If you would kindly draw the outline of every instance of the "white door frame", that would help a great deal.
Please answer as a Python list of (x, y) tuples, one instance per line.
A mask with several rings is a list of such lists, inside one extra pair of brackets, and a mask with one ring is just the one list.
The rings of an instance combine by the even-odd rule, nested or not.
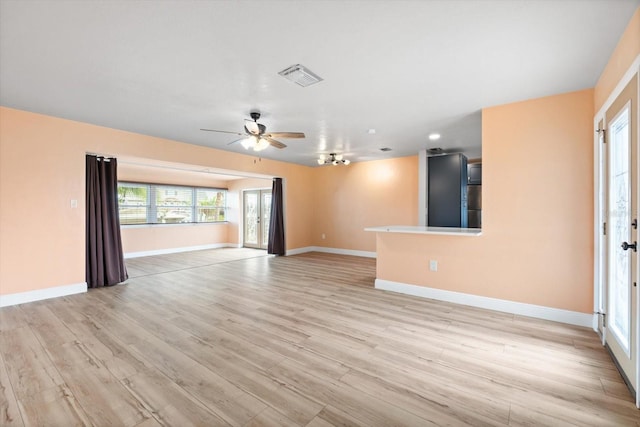
[[(241, 247), (245, 247), (245, 240), (244, 228), (245, 222), (245, 208), (244, 204), (245, 198), (245, 193), (250, 192), (258, 192), (259, 195), (264, 191), (272, 192), (272, 188), (268, 187), (262, 188), (249, 188), (241, 190), (240, 199), (240, 209), (241, 215), (239, 221), (239, 237), (240, 241), (239, 246)], [(260, 206), (262, 201), (260, 195), (259, 198), (258, 203)]]
[[(604, 194), (603, 182), (604, 164), (606, 157), (602, 155), (599, 133), (594, 132), (594, 307), (593, 328), (598, 333), (598, 311), (601, 306), (600, 293), (604, 286), (604, 278), (606, 262), (602, 255), (605, 243), (602, 235), (603, 217), (602, 195)], [(640, 76), (640, 54), (624, 75), (594, 118), (594, 130), (598, 129), (598, 123), (605, 118), (605, 113), (611, 106), (634, 76)], [(640, 384), (640, 357), (636, 357), (636, 376), (635, 383)], [(640, 124), (640, 109), (637, 105), (630, 120), (634, 120)], [(634, 351), (640, 356), (640, 337), (636, 337)], [(636, 406), (640, 409), (640, 385), (636, 393)], [(637, 183), (638, 193), (636, 203), (640, 206), (640, 182)], [(638, 140), (630, 142), (640, 148), (640, 132), (638, 132)], [(636, 305), (640, 307), (640, 292), (636, 292)], [(636, 313), (636, 324), (640, 326), (640, 309)], [(640, 284), (640, 267), (634, 280)], [(640, 166), (640, 149), (637, 150), (638, 160)], [(640, 258), (640, 251), (635, 256)], [(638, 181), (640, 181), (640, 174), (638, 174)], [(603, 342), (606, 338), (602, 336)], [(637, 327), (637, 334), (640, 329)], [(640, 83), (638, 87), (640, 92)], [(640, 93), (637, 98), (640, 99)], [(604, 333), (606, 334), (606, 327)]]

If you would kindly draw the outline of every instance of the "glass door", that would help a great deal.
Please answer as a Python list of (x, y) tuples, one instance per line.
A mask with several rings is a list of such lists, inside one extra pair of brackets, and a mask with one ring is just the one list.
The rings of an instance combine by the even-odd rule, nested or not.
[(632, 119), (637, 103), (637, 80), (635, 77), (607, 111), (605, 119), (607, 155), (606, 170), (606, 209), (607, 227), (605, 288), (603, 298), (606, 303), (606, 314), (603, 330), (604, 342), (610, 350), (626, 381), (632, 389), (637, 391), (637, 309), (637, 263), (638, 259), (637, 204), (638, 181), (637, 166), (637, 122)]
[(267, 249), (269, 232), (271, 201), (271, 190), (250, 190), (244, 191), (243, 202), (244, 206), (243, 213), (244, 220), (243, 247), (262, 249)]

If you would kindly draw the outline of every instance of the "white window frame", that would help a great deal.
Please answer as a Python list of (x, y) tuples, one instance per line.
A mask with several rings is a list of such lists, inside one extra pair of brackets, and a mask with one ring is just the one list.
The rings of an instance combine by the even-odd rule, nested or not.
[[(133, 226), (179, 224), (207, 224), (224, 223), (228, 222), (227, 218), (228, 212), (228, 189), (224, 188), (193, 186), (188, 186), (176, 184), (167, 184), (149, 183), (126, 181), (118, 181), (118, 190), (122, 185), (126, 186), (147, 187), (147, 199), (145, 205), (135, 204), (124, 204), (119, 202), (119, 213), (121, 209), (146, 207), (146, 221), (134, 223), (121, 223), (121, 226)], [(183, 191), (186, 189), (192, 192), (191, 200), (193, 202), (189, 205), (180, 207), (190, 209), (192, 220), (183, 222), (173, 223), (175, 222), (167, 223), (158, 221), (158, 208), (165, 208), (166, 206), (157, 204), (157, 191), (160, 189), (173, 188)], [(198, 213), (203, 206), (198, 206), (198, 201), (197, 199), (198, 191), (209, 191), (222, 192), (224, 195), (224, 206), (215, 206), (215, 209), (222, 209), (224, 212), (224, 220), (204, 221), (200, 220)]]

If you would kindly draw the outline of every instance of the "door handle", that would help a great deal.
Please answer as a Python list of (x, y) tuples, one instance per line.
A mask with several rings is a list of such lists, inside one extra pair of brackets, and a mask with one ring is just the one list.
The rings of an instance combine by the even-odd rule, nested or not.
[(623, 242), (621, 246), (623, 250), (627, 251), (625, 250), (632, 249), (635, 253), (637, 250), (637, 242), (634, 241), (633, 245), (626, 242)]

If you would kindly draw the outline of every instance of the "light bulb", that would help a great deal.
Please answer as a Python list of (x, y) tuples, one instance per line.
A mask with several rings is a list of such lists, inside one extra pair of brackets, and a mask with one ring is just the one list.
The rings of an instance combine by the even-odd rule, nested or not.
[(260, 138), (254, 148), (254, 151), (261, 151), (265, 149), (270, 145), (269, 141), (263, 138)]
[(317, 160), (317, 161), (319, 165), (323, 165), (324, 163), (324, 159), (320, 158), (318, 159)]
[(345, 161), (344, 159), (344, 164), (347, 165), (351, 164), (350, 163), (350, 160), (346, 159)]
[(246, 149), (252, 148), (255, 147), (256, 143), (256, 138), (253, 136), (251, 136), (241, 141), (241, 145)]
[(335, 157), (336, 160), (341, 161), (343, 159), (343, 155), (341, 154), (337, 154)]

